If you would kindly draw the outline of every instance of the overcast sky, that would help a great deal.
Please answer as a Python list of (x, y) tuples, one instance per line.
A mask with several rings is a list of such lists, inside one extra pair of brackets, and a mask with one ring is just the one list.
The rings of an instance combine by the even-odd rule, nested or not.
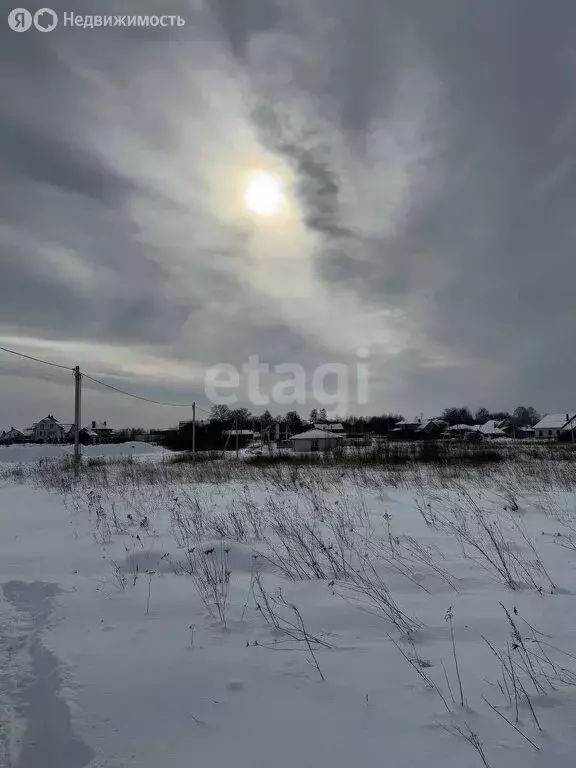
[[(52, 8), (80, 13), (175, 13), (186, 19), (186, 26), (168, 29), (57, 29), (50, 33), (9, 31), (4, 20), (0, 44), (9, 59), (0, 69), (0, 345), (81, 369), (107, 382), (151, 398), (211, 406), (204, 391), (205, 370), (222, 363), (240, 367), (254, 354), (267, 364), (300, 363), (310, 379), (317, 365), (338, 362), (349, 365), (352, 385), (358, 349), (369, 349), (370, 397), (366, 405), (349, 404), (349, 413), (436, 414), (449, 405), (511, 409), (521, 403), (549, 412), (576, 408), (576, 347), (576, 5), (573, 0), (144, 0), (133, 2), (58, 2)], [(0, 427), (24, 426), (50, 412), (65, 422), (73, 420), (71, 374), (0, 354)], [(86, 388), (83, 421), (107, 419), (116, 424), (165, 425), (189, 414)], [(245, 175), (258, 168), (285, 180), (286, 210), (279, 216), (256, 217), (243, 206)], [(310, 392), (301, 413), (316, 405)]]

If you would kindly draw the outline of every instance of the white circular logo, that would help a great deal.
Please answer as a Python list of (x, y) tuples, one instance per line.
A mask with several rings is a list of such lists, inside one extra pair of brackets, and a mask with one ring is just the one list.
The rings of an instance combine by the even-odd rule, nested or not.
[(23, 32), (28, 30), (32, 24), (32, 14), (27, 10), (23, 8), (16, 8), (11, 11), (8, 16), (8, 24), (11, 30), (18, 32)]
[(34, 24), (37, 29), (42, 32), (50, 32), (54, 30), (58, 23), (58, 17), (55, 11), (49, 8), (43, 8), (34, 13)]

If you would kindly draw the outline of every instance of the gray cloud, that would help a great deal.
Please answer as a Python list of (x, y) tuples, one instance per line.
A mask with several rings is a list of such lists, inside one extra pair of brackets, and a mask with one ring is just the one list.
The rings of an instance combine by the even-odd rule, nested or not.
[[(330, 359), (353, 363), (353, 348), (369, 344), (374, 385), (369, 410), (435, 411), (454, 403), (508, 407), (526, 400), (542, 410), (573, 408), (576, 268), (572, 201), (576, 187), (573, 31), (576, 11), (569, 0), (556, 0), (553, 12), (540, 3), (439, 1), (249, 0), (188, 4), (175, 0), (163, 12), (186, 16), (187, 26), (175, 29), (62, 29), (50, 34), (0, 32), (11, 65), (0, 72), (0, 98), (6, 112), (0, 134), (0, 335), (24, 346), (42, 342), (44, 357), (81, 355), (87, 369), (118, 377), (133, 388), (174, 398), (192, 390), (201, 398), (201, 369), (225, 361), (239, 366), (256, 352), (269, 362), (299, 361), (309, 369)], [(246, 219), (239, 204), (241, 172), (273, 162), (292, 176), (296, 224), (277, 232), (273, 224)], [(15, 407), (24, 420), (34, 390), (33, 367), (21, 368), (27, 386), (19, 387), (17, 363), (3, 370), (0, 427)], [(154, 3), (99, 3), (100, 13), (154, 13)], [(129, 416), (147, 422), (148, 410), (135, 405)], [(75, 13), (95, 13), (92, 3), (78, 3)], [(190, 364), (190, 386), (184, 385), (180, 365)], [(113, 396), (97, 403), (115, 410)], [(165, 369), (165, 380), (151, 372)]]
[(132, 191), (127, 180), (117, 177), (103, 169), (100, 163), (87, 152), (75, 148), (62, 139), (46, 136), (42, 131), (40, 126), (32, 127), (7, 120), (0, 127), (0, 146), (6, 148), (2, 164), (2, 171), (8, 183), (10, 179), (25, 176), (32, 182), (56, 186), (63, 190), (84, 195), (96, 201), (111, 206), (120, 201)]

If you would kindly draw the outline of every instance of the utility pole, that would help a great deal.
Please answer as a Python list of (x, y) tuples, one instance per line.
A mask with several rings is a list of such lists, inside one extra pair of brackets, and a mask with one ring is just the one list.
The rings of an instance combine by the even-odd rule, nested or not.
[(74, 466), (75, 476), (78, 477), (79, 468), (81, 459), (80, 448), (81, 413), (81, 383), (82, 377), (79, 366), (76, 366), (74, 370), (75, 388), (75, 413), (74, 446)]
[(239, 456), (239, 444), (238, 425), (238, 421), (236, 417), (235, 424), (235, 428), (236, 448), (236, 457), (238, 460)]
[(195, 401), (192, 405), (192, 422), (191, 426), (192, 430), (192, 461), (195, 462), (196, 454), (196, 404)]

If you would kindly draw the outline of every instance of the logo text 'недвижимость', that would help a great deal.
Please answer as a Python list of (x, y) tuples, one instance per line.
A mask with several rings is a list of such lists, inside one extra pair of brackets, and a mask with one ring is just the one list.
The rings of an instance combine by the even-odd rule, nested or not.
[[(187, 23), (180, 15), (104, 15), (98, 14), (80, 15), (73, 12), (63, 12), (62, 17), (62, 26), (89, 29), (94, 29), (110, 27), (182, 27)], [(51, 32), (58, 26), (59, 20), (58, 14), (50, 8), (42, 8), (33, 14), (25, 8), (14, 8), (8, 15), (8, 24), (11, 30), (17, 32), (26, 32), (33, 27), (40, 32)]]

